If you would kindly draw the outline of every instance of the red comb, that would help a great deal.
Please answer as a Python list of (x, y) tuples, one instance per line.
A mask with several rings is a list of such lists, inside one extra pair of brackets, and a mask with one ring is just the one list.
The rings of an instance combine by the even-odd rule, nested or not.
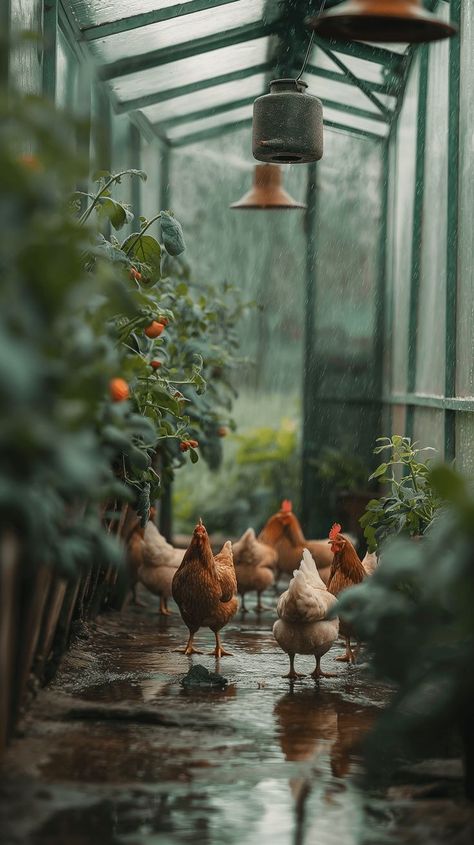
[(281, 511), (285, 513), (291, 513), (292, 511), (292, 504), (291, 500), (284, 500), (282, 503), (281, 507)]
[(333, 541), (334, 541), (341, 532), (342, 528), (340, 524), (335, 523), (332, 527), (329, 534), (329, 539)]

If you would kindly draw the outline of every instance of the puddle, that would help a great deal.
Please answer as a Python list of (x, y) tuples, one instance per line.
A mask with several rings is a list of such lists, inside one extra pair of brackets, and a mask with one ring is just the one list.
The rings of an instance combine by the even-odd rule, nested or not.
[[(196, 641), (205, 653), (192, 659), (229, 679), (226, 689), (183, 689), (179, 682), (191, 666), (191, 660), (175, 651), (184, 645), (186, 633), (177, 614), (163, 621), (153, 607), (102, 617), (90, 639), (67, 654), (56, 682), (39, 696), (23, 737), (13, 744), (2, 769), (9, 798), (0, 803), (2, 829), (6, 832), (5, 845), (179, 845), (186, 842), (198, 845), (355, 845), (367, 841), (368, 830), (377, 845), (385, 841), (391, 817), (360, 790), (361, 742), (389, 695), (388, 689), (370, 682), (362, 669), (342, 666), (334, 661), (342, 646), (336, 644), (324, 662), (338, 677), (316, 684), (310, 676), (292, 686), (281, 677), (288, 670), (287, 657), (277, 648), (271, 633), (273, 614), (239, 616), (225, 631), (223, 639), (233, 655), (218, 663), (207, 653), (214, 646), (211, 633), (201, 632)], [(133, 717), (156, 711), (169, 717), (167, 725)], [(66, 716), (72, 702), (89, 713), (73, 720)], [(297, 670), (309, 672), (314, 668), (311, 658), (299, 657)], [(105, 720), (100, 713), (120, 705), (122, 715)]]

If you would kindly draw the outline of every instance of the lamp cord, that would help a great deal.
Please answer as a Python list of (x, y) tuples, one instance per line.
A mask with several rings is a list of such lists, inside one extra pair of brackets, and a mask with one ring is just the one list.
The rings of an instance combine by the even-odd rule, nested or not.
[[(305, 56), (302, 67), (295, 81), (299, 82), (306, 68), (310, 55), (314, 40), (314, 30), (312, 30), (311, 36)], [(320, 17), (324, 11), (326, 4), (326, 0), (322, 1), (317, 17)]]

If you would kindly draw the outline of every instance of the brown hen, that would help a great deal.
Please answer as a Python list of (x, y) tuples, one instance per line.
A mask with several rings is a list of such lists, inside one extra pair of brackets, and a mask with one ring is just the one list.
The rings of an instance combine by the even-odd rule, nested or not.
[(258, 537), (259, 540), (275, 549), (278, 555), (277, 566), (278, 571), (291, 575), (300, 566), (304, 549), (308, 549), (316, 563), (320, 576), (326, 584), (329, 577), (333, 556), (326, 540), (307, 540), (304, 535), (299, 521), (292, 509), (292, 503), (286, 499), (282, 504), (280, 511), (269, 519)]
[(173, 597), (179, 608), (182, 618), (189, 630), (189, 638), (183, 654), (200, 654), (193, 646), (194, 636), (201, 627), (209, 627), (215, 635), (216, 645), (213, 654), (217, 658), (229, 655), (222, 647), (219, 633), (235, 614), (238, 608), (237, 585), (231, 542), (227, 542), (219, 554), (214, 557), (205, 527), (200, 519), (194, 531), (192, 540), (173, 579), (172, 588)]
[[(341, 534), (341, 527), (338, 523), (332, 526), (329, 536), (329, 543), (331, 551), (334, 555), (327, 588), (336, 598), (343, 591), (360, 583), (372, 572), (373, 568), (369, 571), (369, 556), (362, 562), (351, 542)], [(344, 637), (346, 644), (346, 654), (336, 659), (342, 661), (355, 663), (355, 655), (351, 648), (350, 640), (354, 633), (350, 625), (340, 619), (340, 634)]]

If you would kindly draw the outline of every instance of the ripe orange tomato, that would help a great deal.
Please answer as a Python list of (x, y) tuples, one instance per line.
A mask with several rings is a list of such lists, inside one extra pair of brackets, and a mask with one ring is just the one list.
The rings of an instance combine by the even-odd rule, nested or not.
[(129, 385), (124, 379), (120, 378), (113, 378), (109, 383), (109, 391), (112, 399), (116, 402), (124, 401), (128, 399), (130, 395)]
[(162, 323), (157, 321), (153, 321), (152, 323), (148, 325), (145, 329), (145, 335), (150, 338), (154, 339), (160, 336), (163, 331), (165, 327)]

